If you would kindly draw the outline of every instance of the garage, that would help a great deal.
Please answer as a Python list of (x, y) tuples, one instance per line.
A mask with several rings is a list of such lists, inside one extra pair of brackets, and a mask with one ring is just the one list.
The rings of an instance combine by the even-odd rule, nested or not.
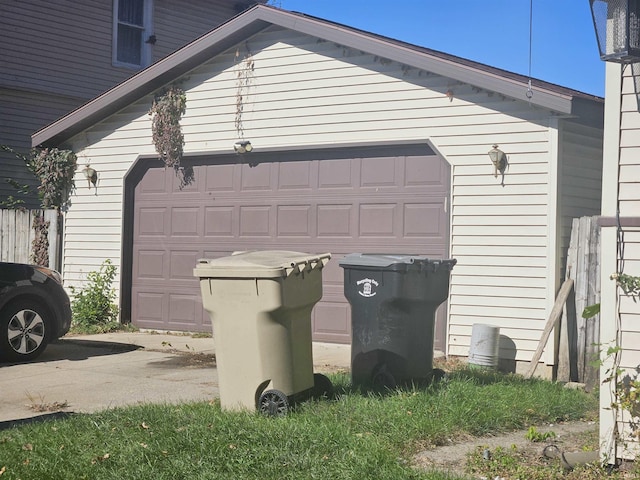
[[(350, 308), (343, 294), (343, 273), (337, 262), (347, 253), (360, 252), (421, 254), (436, 258), (448, 258), (448, 206), (450, 178), (450, 166), (425, 143), (401, 145), (373, 145), (360, 147), (274, 152), (187, 158), (183, 165), (194, 173), (192, 182), (182, 188), (173, 170), (140, 160), (126, 180), (133, 202), (125, 219), (131, 233), (131, 321), (139, 328), (176, 331), (210, 331), (209, 317), (201, 306), (198, 282), (193, 276), (193, 268), (199, 258), (216, 258), (240, 250), (289, 250), (313, 253), (333, 253), (324, 273), (324, 295), (312, 314), (314, 341), (350, 342)], [(436, 348), (444, 348), (445, 314), (440, 310), (437, 321)]]
[[(313, 334), (315, 341), (350, 342), (349, 307), (343, 295), (342, 272), (338, 264), (343, 255), (354, 252), (423, 254), (433, 258), (455, 258), (446, 310), (442, 306), (436, 320), (435, 347), (452, 356), (468, 356), (474, 323), (500, 326), (500, 359), (513, 370), (531, 361), (562, 282), (573, 217), (599, 215), (601, 199), (603, 100), (591, 95), (441, 52), (273, 7), (257, 5), (31, 136), (33, 146), (68, 148), (99, 174), (99, 188), (76, 188), (71, 206), (64, 214), (63, 273), (65, 287), (83, 288), (88, 275), (108, 259), (120, 270), (115, 289), (122, 322), (149, 329), (177, 331), (210, 331), (209, 319), (202, 309), (193, 269), (198, 258), (217, 258), (238, 250), (273, 249), (333, 254), (324, 274), (324, 296), (313, 312)], [(173, 85), (184, 92), (187, 108), (179, 123), (183, 138), (182, 163), (194, 181), (183, 188), (172, 170), (164, 170), (153, 141), (151, 105)], [(504, 176), (496, 175), (488, 153), (497, 144), (509, 161)], [(556, 364), (553, 336), (541, 359), (548, 367)], [(233, 147), (250, 140), (252, 152), (238, 155)], [(75, 185), (87, 185), (79, 164)]]

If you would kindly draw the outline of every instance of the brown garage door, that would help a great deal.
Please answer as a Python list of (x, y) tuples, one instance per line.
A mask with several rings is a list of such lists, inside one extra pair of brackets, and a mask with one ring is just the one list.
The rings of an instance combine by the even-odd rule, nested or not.
[[(210, 331), (208, 315), (202, 310), (198, 283), (191, 273), (198, 258), (217, 258), (238, 250), (289, 250), (313, 253), (331, 252), (333, 256), (324, 272), (324, 295), (312, 314), (314, 340), (348, 343), (350, 339), (350, 308), (343, 295), (343, 273), (337, 261), (348, 253), (363, 252), (421, 254), (444, 259), (448, 254), (448, 215), (446, 206), (449, 195), (450, 171), (448, 164), (424, 145), (333, 151), (329, 150), (272, 153), (192, 159), (194, 179), (191, 184), (181, 189), (172, 169), (150, 168), (143, 173), (134, 193), (131, 310), (132, 323), (142, 328), (190, 331)], [(436, 349), (444, 335), (444, 317), (437, 321)], [(243, 162), (248, 160), (258, 164), (250, 166)]]

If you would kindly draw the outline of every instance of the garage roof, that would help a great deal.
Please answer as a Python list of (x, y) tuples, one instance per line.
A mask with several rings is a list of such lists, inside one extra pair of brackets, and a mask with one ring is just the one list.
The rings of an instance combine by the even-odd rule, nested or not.
[(120, 110), (133, 102), (167, 84), (189, 71), (251, 36), (273, 25), (317, 37), (469, 84), (566, 115), (581, 117), (602, 117), (604, 102), (602, 98), (531, 78), (533, 94), (531, 100), (526, 96), (529, 81), (527, 77), (441, 52), (407, 43), (310, 16), (263, 5), (256, 5), (123, 82), (53, 123), (32, 134), (32, 146), (58, 146), (76, 134), (88, 128)]

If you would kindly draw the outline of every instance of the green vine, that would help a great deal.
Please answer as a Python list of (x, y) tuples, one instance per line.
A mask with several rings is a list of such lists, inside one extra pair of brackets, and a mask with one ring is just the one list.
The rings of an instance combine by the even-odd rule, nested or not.
[[(618, 345), (608, 347), (604, 360), (600, 361), (602, 366), (608, 358), (613, 364), (606, 369), (604, 378), (602, 384), (611, 384), (612, 401), (609, 407), (615, 414), (615, 418), (619, 418), (619, 411), (627, 411), (630, 415), (628, 422), (632, 435), (638, 440), (640, 440), (640, 380), (638, 377), (640, 373), (640, 366), (635, 368), (635, 372), (630, 374), (628, 371), (619, 366), (619, 359), (623, 349)], [(616, 426), (615, 430), (616, 440), (625, 440), (620, 437)]]
[[(0, 145), (0, 150), (13, 154), (20, 159), (39, 181), (37, 192), (43, 208), (65, 209), (69, 206), (71, 193), (75, 185), (74, 179), (77, 157), (71, 150), (61, 150), (56, 148), (32, 149), (28, 157), (5, 145)], [(29, 185), (22, 185), (12, 179), (5, 180), (16, 189), (19, 194), (24, 195), (31, 193)], [(25, 202), (10, 195), (1, 205), (10, 208), (16, 208)]]
[[(601, 384), (610, 384), (612, 397), (610, 408), (615, 414), (616, 420), (620, 411), (626, 411), (630, 414), (629, 425), (632, 434), (636, 440), (640, 440), (640, 366), (635, 367), (635, 372), (631, 372), (627, 369), (620, 367), (620, 359), (623, 349), (620, 344), (619, 331), (615, 346), (608, 347), (604, 358), (600, 363), (602, 366), (605, 362), (611, 364), (604, 372), (605, 376)], [(617, 286), (629, 297), (635, 302), (640, 298), (640, 277), (616, 272), (609, 277), (616, 282)], [(590, 318), (600, 313), (600, 303), (586, 307), (582, 314), (583, 318)], [(614, 428), (616, 440), (623, 440), (620, 436), (616, 426)]]
[(27, 163), (28, 167), (40, 181), (38, 188), (38, 193), (43, 208), (49, 208), (64, 209), (68, 207), (70, 203), (70, 196), (72, 191), (75, 186), (74, 179), (76, 168), (77, 157), (71, 150), (60, 150), (56, 148), (46, 148), (39, 150), (35, 149), (31, 151), (31, 156)]
[(181, 129), (180, 122), (182, 116), (186, 111), (186, 95), (183, 89), (175, 85), (170, 87), (161, 94), (156, 96), (153, 101), (149, 114), (153, 116), (152, 123), (152, 137), (156, 151), (167, 167), (172, 167), (177, 173), (180, 169), (180, 165), (183, 154), (184, 136)]
[(623, 273), (617, 273), (611, 275), (611, 279), (616, 281), (617, 285), (622, 289), (625, 294), (632, 297), (635, 302), (640, 295), (640, 277), (628, 275)]

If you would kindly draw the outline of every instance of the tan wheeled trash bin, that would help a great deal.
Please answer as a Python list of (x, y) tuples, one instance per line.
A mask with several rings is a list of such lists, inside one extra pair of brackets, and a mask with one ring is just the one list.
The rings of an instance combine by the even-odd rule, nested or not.
[(203, 306), (212, 319), (221, 405), (224, 410), (257, 409), (274, 416), (287, 412), (290, 404), (299, 395), (328, 394), (331, 385), (325, 377), (313, 374), (311, 327), (311, 310), (322, 297), (322, 269), (330, 258), (330, 254), (314, 255), (288, 251), (250, 251), (216, 259), (200, 259), (194, 270), (194, 275), (200, 278)]

